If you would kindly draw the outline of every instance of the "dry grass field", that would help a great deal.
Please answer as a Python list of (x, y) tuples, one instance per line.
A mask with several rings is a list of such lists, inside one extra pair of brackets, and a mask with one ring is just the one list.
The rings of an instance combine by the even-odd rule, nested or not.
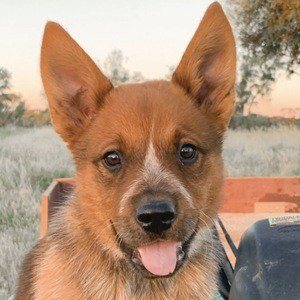
[[(71, 177), (74, 171), (72, 160), (65, 146), (50, 127), (30, 129), (0, 128), (0, 299), (7, 299), (13, 292), (20, 264), (25, 254), (33, 245), (39, 234), (39, 206), (41, 195), (53, 178), (62, 177)], [(300, 129), (283, 127), (266, 130), (242, 131), (230, 131), (227, 136), (224, 148), (224, 157), (228, 176), (240, 177), (245, 176), (300, 176)]]

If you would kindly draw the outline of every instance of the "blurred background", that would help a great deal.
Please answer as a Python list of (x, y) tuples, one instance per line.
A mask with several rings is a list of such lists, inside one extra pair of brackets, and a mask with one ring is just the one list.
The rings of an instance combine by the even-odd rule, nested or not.
[[(95, 61), (115, 85), (131, 82), (140, 82), (151, 79), (169, 79), (199, 23), (206, 9), (214, 1), (204, 0), (152, 0), (146, 1), (130, 0), (124, 1), (80, 0), (0, 0), (1, 13), (0, 24), (1, 33), (0, 52), (0, 299), (7, 299), (13, 292), (20, 264), (26, 252), (31, 248), (39, 234), (39, 225), (40, 196), (54, 177), (73, 177), (74, 168), (72, 160), (65, 146), (52, 129), (47, 103), (41, 83), (39, 71), (40, 48), (44, 26), (48, 20), (59, 22)], [(300, 2), (296, 0), (226, 0), (220, 1), (232, 25), (237, 42), (238, 56), (237, 105), (224, 146), (224, 158), (228, 176), (237, 177), (262, 176), (300, 176), (300, 11)]]

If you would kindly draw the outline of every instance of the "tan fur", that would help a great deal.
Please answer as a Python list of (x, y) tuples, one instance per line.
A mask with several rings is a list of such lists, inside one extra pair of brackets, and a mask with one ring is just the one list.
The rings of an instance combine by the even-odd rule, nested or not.
[[(235, 46), (230, 26), (219, 4), (215, 3), (208, 10), (174, 74), (171, 82), (157, 81), (113, 87), (89, 57), (59, 25), (50, 22), (46, 27), (42, 48), (41, 70), (43, 82), (50, 106), (52, 119), (56, 130), (68, 144), (76, 163), (76, 191), (56, 215), (47, 236), (41, 240), (28, 255), (20, 275), (16, 299), (190, 299), (213, 299), (217, 288), (216, 277), (219, 260), (218, 247), (212, 237), (211, 226), (218, 210), (220, 202), (219, 196), (223, 183), (223, 165), (221, 156), (223, 135), (233, 109), (235, 70)], [(124, 249), (124, 243), (129, 252), (144, 244), (153, 242), (158, 238), (144, 232), (137, 223), (134, 216), (138, 205), (148, 200), (145, 191), (150, 189), (153, 195), (164, 196), (173, 194), (179, 213), (171, 227), (159, 239), (184, 242), (193, 236), (184, 265), (170, 277), (147, 278), (132, 265)], [(178, 146), (184, 143), (194, 143), (202, 150), (194, 165), (184, 166), (178, 162)], [(122, 155), (122, 168), (114, 174), (105, 167), (102, 160), (104, 153), (117, 149)]]

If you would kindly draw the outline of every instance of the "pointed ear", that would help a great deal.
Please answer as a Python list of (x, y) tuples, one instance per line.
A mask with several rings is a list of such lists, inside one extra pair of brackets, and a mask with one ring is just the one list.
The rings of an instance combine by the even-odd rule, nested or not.
[(68, 144), (71, 150), (79, 137), (91, 121), (101, 106), (105, 96), (112, 88), (110, 81), (104, 76), (94, 62), (60, 25), (52, 22), (48, 22), (45, 29), (42, 45), (41, 56), (41, 71), (42, 79), (45, 91), (49, 104), (53, 123), (56, 130)]
[(234, 108), (235, 93), (234, 89), (236, 73), (236, 52), (234, 39), (230, 25), (219, 3), (215, 2), (209, 7), (202, 20), (197, 30), (189, 44), (183, 56), (179, 65), (173, 74), (172, 81), (179, 85), (208, 113), (216, 117), (216, 123), (225, 130)]

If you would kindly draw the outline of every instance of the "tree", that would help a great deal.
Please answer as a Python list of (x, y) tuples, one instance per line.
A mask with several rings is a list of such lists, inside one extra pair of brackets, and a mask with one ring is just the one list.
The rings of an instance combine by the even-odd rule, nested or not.
[(289, 76), (296, 73), (300, 63), (300, 0), (228, 0), (228, 9), (236, 27), (238, 40), (238, 45), (240, 49), (241, 58), (239, 70), (240, 80), (237, 87), (237, 92), (239, 100), (237, 107), (237, 111), (242, 112), (245, 103), (252, 103), (258, 95), (266, 95), (270, 90), (273, 84), (278, 78), (279, 72)]
[[(10, 79), (11, 81), (11, 74), (4, 68), (0, 68), (0, 126), (6, 125), (9, 121), (10, 122), (13, 116), (13, 105), (18, 103), (18, 104), (17, 108), (22, 102), (20, 102), (20, 96), (10, 92), (11, 84)], [(18, 113), (19, 115), (21, 111), (19, 106)]]
[(9, 96), (8, 92), (10, 88), (10, 83), (11, 75), (6, 69), (2, 68), (0, 68), (0, 110), (1, 112), (5, 109), (7, 108), (7, 103), (11, 101), (11, 97)]
[(124, 57), (123, 52), (120, 50), (116, 49), (109, 53), (109, 54), (104, 61), (103, 68), (104, 72), (109, 78), (114, 85), (118, 85), (122, 83), (129, 82), (140, 82), (145, 80), (145, 79), (141, 72), (135, 72), (131, 73), (129, 70), (124, 67), (124, 65), (126, 61), (126, 57)]
[(172, 79), (172, 76), (177, 66), (175, 65), (170, 65), (172, 66), (167, 66), (168, 70), (165, 76), (165, 79), (169, 81)]

